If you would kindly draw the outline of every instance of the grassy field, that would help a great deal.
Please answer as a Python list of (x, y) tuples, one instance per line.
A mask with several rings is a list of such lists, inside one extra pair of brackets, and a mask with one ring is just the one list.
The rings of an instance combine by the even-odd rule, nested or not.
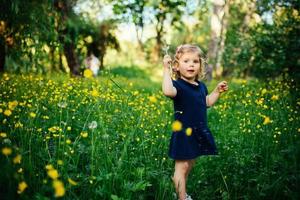
[[(138, 71), (125, 73), (126, 69), (117, 69), (109, 73), (105, 72), (98, 78), (69, 78), (63, 75), (49, 76), (1, 74), (0, 87), (0, 151), (0, 199), (51, 199), (55, 198), (70, 199), (149, 199), (174, 200), (174, 191), (171, 179), (174, 163), (167, 156), (172, 120), (172, 101), (161, 94), (160, 83), (152, 82)], [(208, 110), (209, 127), (214, 135), (219, 152), (218, 156), (200, 157), (191, 173), (188, 184), (188, 192), (195, 199), (299, 199), (300, 171), (299, 167), (300, 153), (300, 128), (298, 111), (300, 106), (299, 90), (292, 80), (287, 81), (282, 79), (266, 81), (233, 79), (229, 81), (230, 91), (223, 95), (216, 105)], [(216, 85), (214, 81), (208, 84), (209, 92)], [(121, 73), (125, 76), (115, 76)]]

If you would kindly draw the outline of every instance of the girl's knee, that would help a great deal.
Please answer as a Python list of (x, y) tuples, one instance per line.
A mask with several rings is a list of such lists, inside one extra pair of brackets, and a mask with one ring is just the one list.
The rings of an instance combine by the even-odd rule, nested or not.
[(176, 161), (175, 168), (175, 172), (178, 171), (185, 173), (189, 170), (190, 166), (190, 162), (188, 161)]

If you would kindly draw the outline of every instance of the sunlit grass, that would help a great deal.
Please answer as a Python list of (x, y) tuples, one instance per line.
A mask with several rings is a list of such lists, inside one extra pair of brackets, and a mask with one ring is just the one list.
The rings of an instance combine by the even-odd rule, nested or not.
[[(159, 84), (144, 78), (135, 77), (127, 78), (104, 72), (99, 78), (69, 78), (61, 75), (55, 78), (32, 75), (24, 75), (2, 74), (0, 88), (1, 101), (0, 106), (0, 163), (2, 193), (6, 199), (23, 198), (50, 198), (63, 196), (67, 199), (173, 199), (174, 190), (171, 179), (173, 171), (173, 161), (167, 157), (168, 146), (172, 125), (172, 101), (162, 95)], [(203, 157), (199, 159), (189, 178), (188, 190), (194, 199), (276, 199), (287, 198), (296, 199), (299, 195), (297, 189), (299, 185), (299, 138), (300, 134), (299, 113), (300, 99), (290, 91), (299, 92), (293, 81), (274, 80), (264, 83), (254, 80), (233, 79), (229, 81), (230, 91), (222, 96), (219, 102), (208, 111), (209, 125), (215, 137), (219, 152), (218, 157)], [(214, 87), (215, 81), (209, 84), (210, 91)]]

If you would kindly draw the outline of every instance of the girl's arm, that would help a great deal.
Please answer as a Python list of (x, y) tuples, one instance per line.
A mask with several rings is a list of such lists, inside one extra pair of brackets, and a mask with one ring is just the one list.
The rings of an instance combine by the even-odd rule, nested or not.
[(166, 55), (164, 58), (163, 63), (164, 67), (163, 71), (163, 75), (162, 90), (164, 95), (170, 97), (175, 97), (177, 93), (177, 91), (175, 87), (173, 86), (172, 79), (170, 75), (170, 73), (169, 66), (172, 60), (171, 60), (170, 56)]
[(228, 90), (228, 86), (226, 81), (221, 81), (223, 82), (220, 82), (217, 86), (211, 93), (211, 94), (206, 96), (206, 103), (208, 107), (210, 107), (214, 105), (220, 96), (220, 94), (227, 91)]

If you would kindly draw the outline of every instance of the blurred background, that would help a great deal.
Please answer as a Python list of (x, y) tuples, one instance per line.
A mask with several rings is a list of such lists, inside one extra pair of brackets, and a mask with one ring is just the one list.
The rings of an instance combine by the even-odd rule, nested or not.
[(141, 69), (150, 72), (152, 80), (156, 80), (160, 76), (161, 62), (165, 47), (170, 46), (168, 53), (173, 54), (176, 46), (185, 43), (190, 43), (199, 45), (207, 57), (208, 79), (212, 76), (216, 78), (227, 76), (244, 78), (251, 76), (261, 78), (276, 77), (284, 73), (293, 76), (299, 77), (300, 19), (299, 11), (300, 3), (296, 0), (167, 0), (86, 0), (45, 0), (33, 1), (11, 0), (1, 0), (0, 21), (0, 71), (4, 71), (20, 73), (39, 73), (46, 74), (54, 72), (67, 73), (80, 76), (85, 68), (85, 59), (92, 54), (98, 59), (100, 70), (124, 68), (129, 69)]

